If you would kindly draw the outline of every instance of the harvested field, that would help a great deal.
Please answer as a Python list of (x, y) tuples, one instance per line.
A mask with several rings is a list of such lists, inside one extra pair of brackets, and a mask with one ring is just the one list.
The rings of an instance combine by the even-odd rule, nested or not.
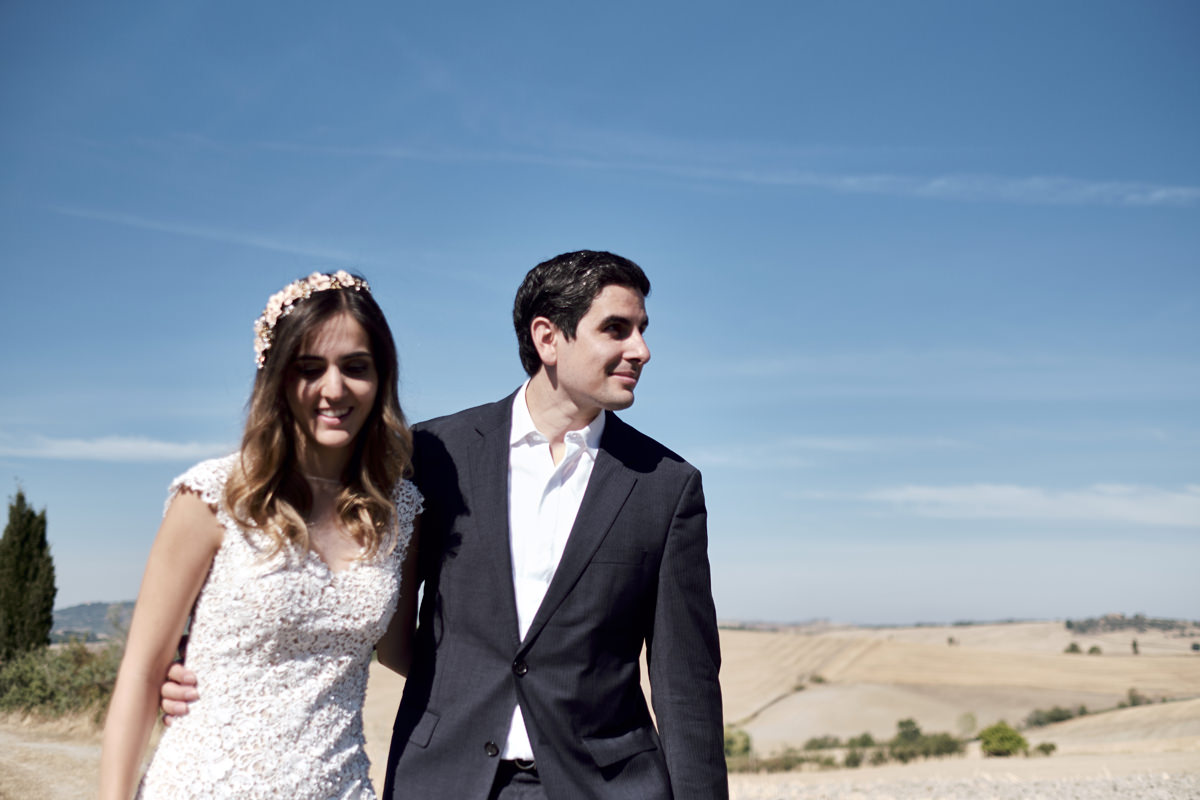
[[(873, 629), (721, 630), (724, 661), (722, 676), (726, 718), (740, 723), (751, 735), (757, 752), (764, 755), (827, 734), (843, 738), (868, 731), (879, 740), (891, 737), (898, 719), (914, 718), (925, 732), (955, 732), (963, 713), (974, 713), (978, 728), (1002, 718), (1017, 724), (1033, 709), (1085, 705), (1092, 711), (1113, 707), (1133, 688), (1157, 701), (1160, 697), (1172, 700), (1086, 716), (1024, 732), (1032, 745), (1052, 741), (1058, 749), (1051, 757), (987, 759), (973, 745), (963, 757), (853, 770), (731, 775), (731, 795), (739, 800), (817, 800), (821, 798), (983, 800), (1034, 797), (1114, 798), (1132, 796), (1167, 798), (1200, 796), (1200, 656), (1190, 652), (1191, 639), (1153, 632), (1138, 635), (1140, 655), (1133, 656), (1127, 634), (1074, 637), (1059, 623)], [(12, 717), (0, 720), (0, 799), (85, 798), (94, 796), (100, 737), (85, 719), (37, 725)], [(375, 783), (380, 788), (392, 723), (404, 680), (372, 664), (364, 722)], [(1104, 656), (1066, 655), (1061, 651), (1072, 641), (1102, 647)]]

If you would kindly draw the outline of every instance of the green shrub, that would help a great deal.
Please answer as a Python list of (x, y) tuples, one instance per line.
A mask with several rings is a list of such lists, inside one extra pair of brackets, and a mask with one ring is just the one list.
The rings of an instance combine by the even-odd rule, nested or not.
[(1073, 654), (1078, 654), (1082, 652), (1082, 651), (1078, 643), (1072, 642), (1065, 648), (1064, 653)]
[(786, 748), (781, 752), (765, 757), (758, 757), (748, 751), (739, 755), (727, 756), (726, 762), (729, 772), (788, 772), (809, 764), (819, 769), (835, 769), (840, 765), (833, 757), (825, 754), (808, 754), (794, 748)]
[(806, 755), (792, 748), (788, 748), (778, 754), (767, 758), (757, 760), (755, 764), (755, 770), (770, 772), (780, 772), (791, 771), (805, 764), (812, 764), (822, 769), (836, 768), (837, 764), (831, 756), (812, 756)]
[(1100, 647), (1096, 645), (1092, 645), (1087, 652), (1090, 655), (1101, 655), (1102, 651)]
[(937, 733), (922, 736), (918, 743), (918, 750), (921, 755), (926, 758), (957, 754), (963, 752), (964, 746), (959, 740), (947, 733)]
[(920, 755), (918, 745), (922, 735), (918, 725), (912, 718), (897, 721), (897, 733), (889, 743), (888, 748), (888, 754), (891, 759), (906, 764)]
[(826, 736), (816, 737), (810, 738), (805, 744), (803, 749), (807, 751), (836, 748), (841, 746), (841, 742), (837, 736)]
[(1152, 702), (1151, 698), (1143, 695), (1134, 688), (1129, 688), (1127, 695), (1127, 699), (1118, 703), (1118, 708), (1122, 708), (1138, 706), (1148, 704)]
[(1020, 753), (1028, 753), (1028, 744), (1024, 737), (1004, 721), (1000, 721), (982, 730), (980, 736), (982, 753), (987, 756), (1005, 757)]
[(875, 745), (875, 741), (869, 732), (865, 732), (859, 736), (848, 739), (846, 745), (852, 748), (868, 748)]
[(863, 756), (862, 751), (853, 748), (848, 750), (843, 759), (843, 766), (850, 768), (858, 768), (861, 764), (863, 760)]
[(810, 677), (810, 682), (816, 684), (822, 684), (826, 683), (826, 679), (818, 673)]
[(888, 761), (888, 756), (886, 751), (882, 749), (875, 749), (872, 753), (869, 760), (869, 764), (876, 766), (885, 765)]
[[(1048, 710), (1040, 709), (1035, 710), (1028, 715), (1025, 720), (1026, 727), (1039, 727), (1054, 723), (1071, 719), (1077, 716), (1077, 712), (1071, 709), (1057, 706), (1055, 706)], [(1086, 709), (1081, 706), (1081, 710), (1086, 714)]]
[(724, 725), (724, 750), (726, 757), (748, 756), (751, 751), (751, 738), (747, 732), (733, 725)]
[(897, 741), (909, 743), (915, 743), (921, 738), (921, 730), (913, 718), (907, 718), (897, 722), (897, 733), (893, 741)]
[(56, 717), (71, 713), (93, 711), (97, 722), (102, 719), (113, 690), (121, 656), (119, 647), (114, 645), (98, 650), (91, 650), (79, 642), (72, 642), (64, 646), (38, 649), (21, 654), (0, 665), (0, 711), (28, 713), (44, 717)]
[(1057, 749), (1055, 744), (1051, 742), (1042, 742), (1035, 748), (1036, 752), (1044, 756), (1049, 756)]
[(888, 756), (893, 760), (906, 763), (917, 758), (928, 758), (963, 753), (963, 743), (948, 733), (923, 734), (914, 719), (898, 720), (896, 736), (888, 743)]

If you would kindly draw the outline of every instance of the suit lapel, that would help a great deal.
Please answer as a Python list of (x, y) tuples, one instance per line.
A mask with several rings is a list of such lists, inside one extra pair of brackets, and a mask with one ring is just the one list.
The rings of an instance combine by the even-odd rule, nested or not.
[(497, 404), (497, 412), (483, 420), (476, 428), (481, 441), (472, 450), (470, 459), (471, 469), (472, 513), (476, 518), (475, 529), (477, 533), (481, 567), (475, 570), (474, 579), (478, 580), (484, 596), (494, 598), (500, 619), (496, 621), (510, 631), (514, 646), (519, 643), (519, 628), (513, 582), (513, 571), (509, 536), (508, 485), (509, 438), (511, 426), (512, 395), (508, 399)]
[(560, 561), (545, 595), (532, 622), (524, 643), (531, 643), (551, 616), (575, 585), (609, 531), (617, 515), (636, 483), (636, 478), (619, 457), (619, 420), (609, 412), (604, 412), (609, 414), (595, 464)]

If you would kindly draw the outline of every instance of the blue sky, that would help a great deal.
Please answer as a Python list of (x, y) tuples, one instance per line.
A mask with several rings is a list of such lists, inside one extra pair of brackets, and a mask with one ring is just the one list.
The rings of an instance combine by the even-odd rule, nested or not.
[(370, 278), (402, 350), (402, 401), (414, 421), (501, 397), (522, 381), (509, 315), (515, 286), (534, 263), (569, 249), (609, 249), (638, 261), (651, 277), (649, 342), (654, 354), (626, 419), (695, 462), (706, 476), (714, 591), (721, 618), (879, 623), (1090, 616), (1110, 611), (1200, 617), (1200, 173), (1200, 7), (1191, 2), (817, 3), (406, 4), (204, 3), (75, 5), (11, 2), (0, 13), (0, 310), (5, 390), (0, 396), (0, 482), (47, 510), (61, 604), (133, 598), (170, 479), (198, 459), (234, 448), (253, 371), (252, 324), (271, 292), (313, 269), (351, 268)]

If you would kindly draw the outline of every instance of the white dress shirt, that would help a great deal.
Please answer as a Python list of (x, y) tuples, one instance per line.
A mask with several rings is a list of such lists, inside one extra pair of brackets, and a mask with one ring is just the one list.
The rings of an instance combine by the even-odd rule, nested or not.
[[(514, 587), (520, 636), (523, 640), (544, 597), (559, 563), (593, 469), (605, 421), (603, 411), (584, 429), (567, 432), (564, 438), (565, 452), (559, 464), (554, 464), (548, 437), (538, 431), (531, 417), (525, 397), (528, 380), (513, 401), (508, 474), (509, 525)], [(502, 757), (506, 759), (533, 759), (533, 751), (518, 703), (514, 708), (509, 734)]]

